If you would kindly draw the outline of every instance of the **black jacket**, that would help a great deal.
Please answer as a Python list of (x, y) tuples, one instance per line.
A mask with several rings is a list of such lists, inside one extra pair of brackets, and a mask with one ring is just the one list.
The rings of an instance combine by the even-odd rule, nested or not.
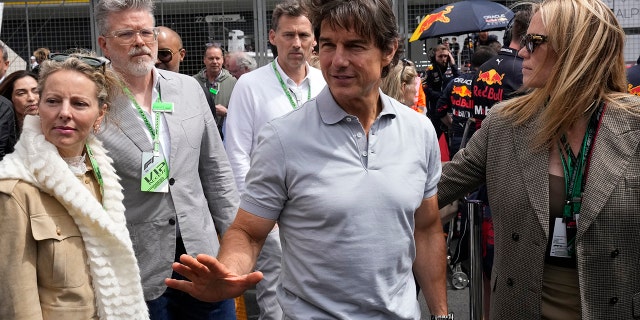
[(7, 99), (3, 96), (0, 96), (0, 160), (2, 160), (5, 155), (10, 153), (14, 151), (14, 146), (17, 140), (15, 116), (12, 103)]

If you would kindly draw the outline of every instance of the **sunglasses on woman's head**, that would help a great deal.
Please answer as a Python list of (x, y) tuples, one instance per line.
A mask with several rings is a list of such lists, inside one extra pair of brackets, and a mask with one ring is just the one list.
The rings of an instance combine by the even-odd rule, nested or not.
[(88, 64), (88, 65), (97, 69), (101, 68), (103, 73), (105, 72), (106, 61), (93, 57), (74, 54), (58, 53), (53, 53), (49, 55), (49, 59), (56, 62), (63, 62), (70, 58), (74, 58), (78, 59), (84, 63)]
[(405, 58), (402, 58), (401, 61), (403, 63), (403, 67), (401, 71), (400, 78), (401, 82), (402, 81), (406, 66), (413, 66), (413, 63), (409, 60)]

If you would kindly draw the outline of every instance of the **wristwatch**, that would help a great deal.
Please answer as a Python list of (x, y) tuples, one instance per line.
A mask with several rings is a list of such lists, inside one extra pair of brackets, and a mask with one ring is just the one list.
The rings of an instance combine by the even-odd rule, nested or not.
[(454, 316), (453, 312), (448, 313), (450, 314), (444, 315), (431, 315), (431, 320), (454, 320)]

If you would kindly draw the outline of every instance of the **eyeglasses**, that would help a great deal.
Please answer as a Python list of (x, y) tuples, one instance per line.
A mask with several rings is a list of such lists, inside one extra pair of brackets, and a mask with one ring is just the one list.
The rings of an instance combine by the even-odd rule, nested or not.
[(532, 54), (537, 47), (542, 44), (547, 42), (548, 40), (548, 36), (536, 34), (527, 34), (522, 38), (521, 43), (521, 47), (522, 47), (526, 48), (529, 54)]
[(145, 43), (154, 43), (157, 39), (158, 32), (156, 28), (142, 28), (144, 29), (136, 30), (128, 29), (112, 31), (109, 35), (103, 35), (104, 37), (109, 38), (114, 38), (118, 40), (122, 45), (128, 45), (134, 43), (136, 39), (136, 35), (139, 35)]
[(56, 62), (63, 62), (70, 58), (74, 58), (78, 59), (84, 63), (96, 69), (101, 69), (102, 73), (106, 73), (105, 72), (106, 61), (96, 58), (88, 56), (84, 56), (75, 54), (57, 53), (53, 53), (49, 55), (49, 59)]
[(403, 67), (401, 71), (400, 78), (401, 83), (403, 81), (403, 77), (405, 70), (407, 66), (413, 66), (413, 63), (409, 60), (405, 58), (402, 58), (401, 61), (403, 63)]
[(157, 56), (158, 60), (164, 63), (167, 63), (171, 61), (173, 57), (173, 55), (181, 51), (183, 49), (181, 48), (174, 52), (169, 48), (164, 48), (162, 49), (158, 49), (158, 54)]

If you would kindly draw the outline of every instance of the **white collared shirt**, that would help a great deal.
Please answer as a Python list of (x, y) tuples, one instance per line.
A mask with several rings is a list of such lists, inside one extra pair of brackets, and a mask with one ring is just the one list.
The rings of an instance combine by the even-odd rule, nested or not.
[[(245, 184), (245, 176), (250, 167), (251, 155), (256, 146), (258, 132), (267, 122), (290, 112), (293, 108), (280, 83), (274, 71), (273, 66), (269, 64), (243, 75), (238, 81), (235, 86), (230, 99), (225, 127), (225, 147), (234, 175), (239, 192), (243, 193)], [(276, 60), (276, 67), (294, 100), (301, 106), (307, 101), (309, 86), (312, 99), (325, 87), (326, 83), (320, 70), (307, 65), (307, 74), (304, 80), (298, 86), (280, 67)]]

